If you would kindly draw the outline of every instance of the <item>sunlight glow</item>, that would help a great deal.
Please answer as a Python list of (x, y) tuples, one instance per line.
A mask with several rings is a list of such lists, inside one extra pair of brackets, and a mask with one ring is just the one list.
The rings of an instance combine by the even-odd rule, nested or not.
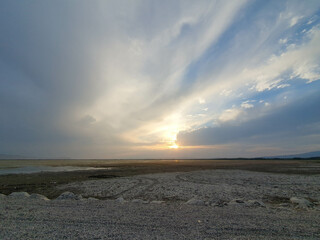
[(180, 147), (176, 144), (172, 144), (174, 145), (169, 146), (169, 148), (174, 149), (178, 149)]

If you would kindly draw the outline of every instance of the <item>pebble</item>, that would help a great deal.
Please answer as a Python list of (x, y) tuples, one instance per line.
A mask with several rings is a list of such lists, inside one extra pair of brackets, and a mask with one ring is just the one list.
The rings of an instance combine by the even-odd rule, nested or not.
[(39, 194), (34, 193), (30, 195), (31, 200), (32, 199), (35, 199), (49, 201), (49, 200), (46, 196)]
[(193, 198), (189, 200), (186, 202), (186, 204), (191, 205), (204, 206), (206, 205), (204, 201), (199, 199)]
[(55, 199), (60, 200), (82, 200), (82, 198), (83, 200), (82, 195), (75, 195), (74, 193), (70, 192), (66, 192), (62, 193), (58, 198)]
[(256, 200), (249, 200), (246, 202), (246, 206), (253, 207), (261, 207), (265, 208), (266, 206), (262, 201)]
[(242, 204), (245, 202), (241, 199), (234, 199), (229, 202), (230, 205), (238, 204)]
[(296, 208), (300, 208), (305, 209), (312, 207), (313, 207), (313, 203), (311, 203), (311, 202), (304, 198), (291, 197), (290, 200), (290, 202), (297, 205)]
[(28, 198), (31, 196), (26, 192), (12, 192), (9, 196), (9, 197), (16, 198)]
[(86, 199), (90, 201), (96, 201), (100, 199), (98, 199), (93, 197), (90, 197)]
[(146, 201), (145, 201), (141, 199), (133, 199), (132, 202), (135, 203), (141, 203), (146, 204), (150, 202)]
[(288, 203), (282, 203), (278, 205), (281, 207), (290, 207), (290, 204)]
[(125, 201), (126, 200), (122, 197), (120, 197), (115, 200), (115, 201), (120, 203), (124, 203)]
[(162, 204), (166, 202), (164, 201), (155, 200), (150, 202), (152, 204)]
[(212, 203), (211, 206), (218, 207), (223, 207), (228, 205), (228, 203), (224, 201), (220, 200), (219, 201)]

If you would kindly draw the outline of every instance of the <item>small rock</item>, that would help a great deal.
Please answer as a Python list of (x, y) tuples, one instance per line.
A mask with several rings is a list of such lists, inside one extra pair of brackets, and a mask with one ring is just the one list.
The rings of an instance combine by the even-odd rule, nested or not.
[(39, 194), (34, 193), (30, 195), (30, 198), (35, 199), (48, 201), (49, 200), (46, 196)]
[(205, 202), (202, 200), (197, 199), (193, 198), (189, 200), (185, 203), (189, 205), (190, 205), (205, 206)]
[(124, 203), (125, 201), (126, 200), (122, 197), (120, 197), (115, 200), (115, 201), (120, 203)]
[(261, 207), (265, 208), (266, 206), (262, 201), (254, 200), (249, 200), (246, 202), (246, 206), (251, 207)]
[(81, 200), (83, 199), (81, 195), (75, 195), (74, 193), (70, 192), (65, 192), (61, 194), (57, 199), (58, 200)]
[(0, 199), (2, 199), (6, 197), (6, 195), (4, 194), (0, 194)]
[(278, 205), (281, 207), (290, 207), (290, 204), (288, 203), (282, 203)]
[(237, 204), (242, 204), (245, 202), (241, 199), (236, 199), (232, 200), (228, 203), (232, 205)]
[(228, 203), (222, 200), (218, 200), (217, 202), (211, 204), (211, 206), (218, 207), (223, 207), (228, 205)]
[(16, 198), (28, 198), (31, 196), (26, 192), (14, 192), (10, 194), (9, 197)]
[(227, 202), (223, 202), (221, 203), (215, 203), (211, 204), (211, 206), (218, 207), (223, 207), (228, 205), (228, 203)]
[(141, 199), (133, 199), (132, 202), (135, 203), (141, 203), (146, 204), (150, 202), (146, 201), (145, 201)]
[(93, 197), (90, 197), (86, 199), (90, 201), (96, 201), (100, 199), (98, 199)]
[(292, 203), (297, 205), (297, 208), (301, 208), (305, 209), (308, 208), (313, 207), (313, 203), (312, 203), (306, 199), (303, 198), (291, 197), (290, 200)]
[(152, 204), (162, 204), (166, 202), (164, 201), (155, 200), (150, 202)]

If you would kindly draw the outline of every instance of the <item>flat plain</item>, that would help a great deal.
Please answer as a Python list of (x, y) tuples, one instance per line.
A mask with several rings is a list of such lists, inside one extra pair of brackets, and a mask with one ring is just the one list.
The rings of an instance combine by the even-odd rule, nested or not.
[[(109, 169), (82, 171), (50, 173), (16, 174), (0, 176), (1, 189), (0, 208), (0, 239), (64, 239), (239, 239), (320, 239), (320, 164), (319, 160), (167, 160), (120, 161), (84, 160), (77, 161), (67, 160), (62, 164), (57, 161), (47, 160), (36, 164), (55, 166), (67, 165), (93, 167), (107, 167)], [(11, 192), (21, 192), (16, 195)], [(28, 160), (30, 165), (34, 162)], [(48, 198), (36, 194), (42, 194)]]

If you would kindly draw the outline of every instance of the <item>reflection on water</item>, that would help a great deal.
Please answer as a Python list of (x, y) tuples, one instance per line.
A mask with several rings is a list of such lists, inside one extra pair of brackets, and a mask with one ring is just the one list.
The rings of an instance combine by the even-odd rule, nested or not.
[(0, 175), (13, 174), (19, 174), (23, 173), (26, 174), (42, 172), (67, 172), (71, 171), (88, 170), (98, 170), (105, 169), (103, 170), (110, 169), (111, 169), (111, 167), (105, 168), (84, 167), (66, 166), (53, 167), (51, 166), (24, 166), (26, 167), (6, 168), (0, 169)]

